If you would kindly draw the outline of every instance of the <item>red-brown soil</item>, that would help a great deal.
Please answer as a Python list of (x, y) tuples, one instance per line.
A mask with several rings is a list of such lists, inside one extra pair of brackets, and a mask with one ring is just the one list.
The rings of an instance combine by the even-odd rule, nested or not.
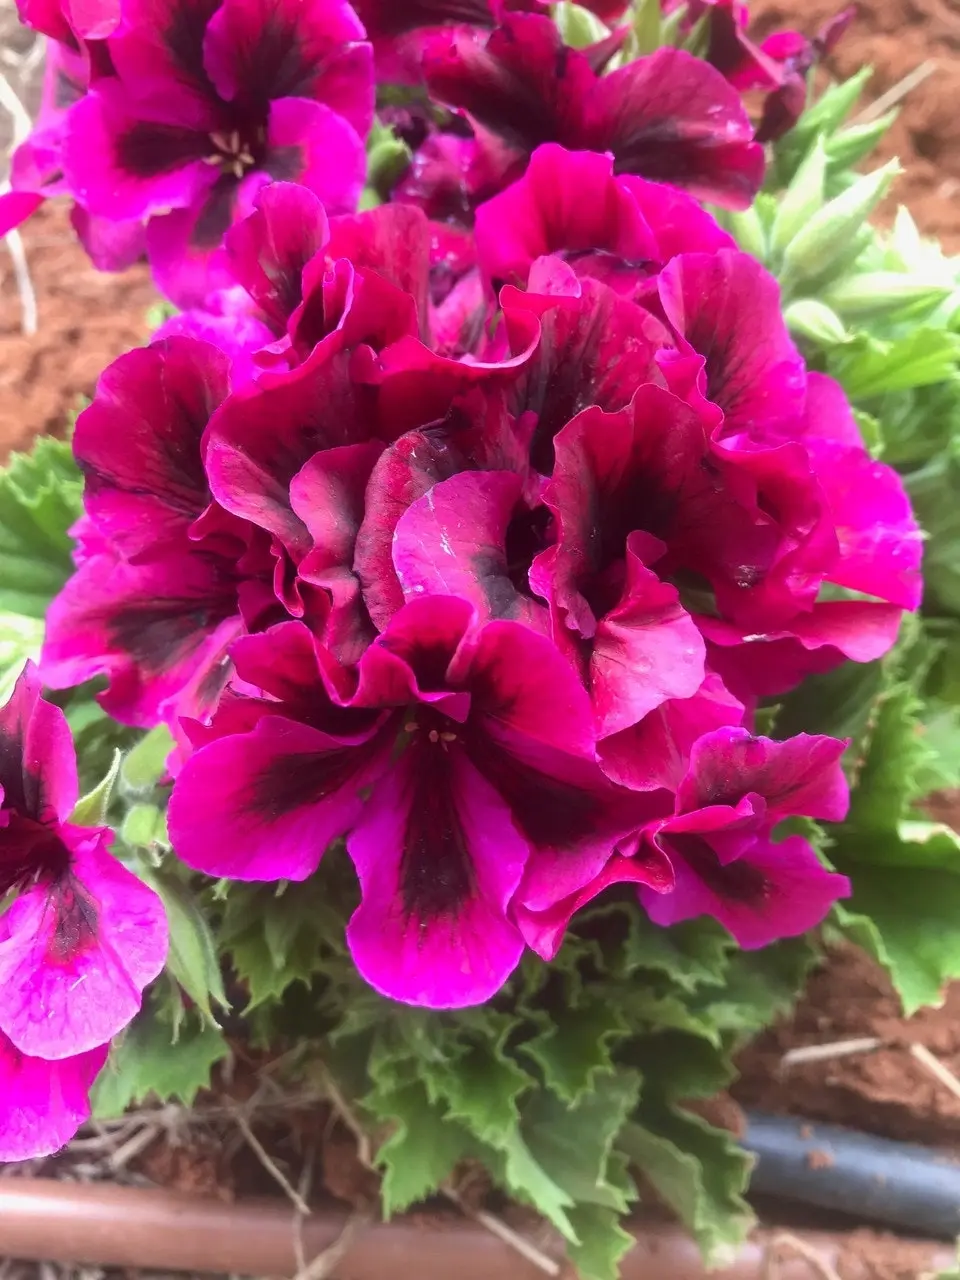
[[(909, 1051), (914, 1043), (924, 1046), (955, 1074), (960, 1074), (960, 985), (951, 986), (942, 1008), (922, 1010), (909, 1019), (903, 1019), (897, 998), (885, 975), (867, 957), (850, 947), (833, 952), (827, 964), (811, 978), (806, 994), (790, 1019), (764, 1033), (741, 1057), (742, 1077), (733, 1091), (736, 1098), (752, 1107), (850, 1126), (885, 1136), (960, 1150), (960, 1100), (928, 1073)], [(882, 1049), (784, 1068), (781, 1061), (788, 1050), (802, 1046), (823, 1045), (870, 1037), (881, 1040)]]
[(138, 266), (121, 276), (96, 272), (76, 242), (63, 204), (46, 206), (23, 227), (22, 235), (38, 306), (38, 333), (26, 337), (21, 331), (21, 304), (7, 248), (0, 243), (0, 458), (42, 431), (61, 433), (85, 397), (91, 395), (101, 370), (120, 354), (148, 338), (147, 311), (157, 296), (145, 266)]
[[(960, 251), (960, 114), (956, 109), (960, 94), (960, 3), (956, 0), (859, 0), (857, 18), (835, 49), (826, 70), (836, 79), (846, 79), (866, 64), (875, 68), (864, 102), (876, 99), (929, 59), (937, 63), (935, 72), (902, 100), (900, 116), (876, 154), (881, 161), (898, 156), (904, 168), (882, 213), (890, 217), (899, 203), (907, 205), (924, 232), (940, 237), (948, 251)], [(790, 26), (810, 34), (844, 7), (844, 0), (749, 0), (755, 30), (759, 33)]]

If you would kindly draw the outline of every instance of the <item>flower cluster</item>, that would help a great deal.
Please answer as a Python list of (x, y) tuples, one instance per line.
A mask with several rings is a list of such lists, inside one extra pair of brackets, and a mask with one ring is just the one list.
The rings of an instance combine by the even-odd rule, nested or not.
[[(86, 480), (75, 575), (51, 608), (41, 669), (54, 688), (108, 675), (103, 704), (116, 719), (145, 727), (165, 722), (177, 738), (168, 828), (177, 854), (193, 869), (236, 880), (304, 880), (342, 837), (362, 891), (346, 935), (360, 973), (390, 998), (442, 1008), (491, 998), (528, 948), (551, 959), (574, 912), (611, 884), (633, 884), (650, 918), (664, 924), (710, 913), (747, 948), (811, 929), (849, 888), (799, 835), (780, 838), (779, 823), (794, 815), (840, 821), (847, 801), (839, 741), (802, 735), (779, 743), (754, 732), (758, 703), (846, 660), (874, 660), (892, 645), (903, 610), (918, 606), (920, 535), (897, 476), (867, 453), (840, 387), (807, 368), (784, 328), (776, 283), (683, 190), (633, 174), (600, 126), (573, 136), (609, 150), (574, 150), (511, 131), (513, 150), (530, 154), (522, 175), (477, 208), (473, 234), (457, 234), (403, 203), (337, 216), (306, 186), (276, 181), (254, 194), (252, 212), (228, 230), (217, 262), (226, 286), (108, 369), (75, 431), (75, 453)], [(537, 13), (503, 16), (511, 41), (445, 38), (461, 84), (528, 85), (528, 71), (503, 73), (503, 60), (548, 38)], [(594, 68), (566, 50), (553, 107), (602, 121)], [(738, 179), (730, 153), (712, 170), (695, 147), (687, 170)]]
[(0, 906), (0, 1019), (0, 1160), (15, 1160), (54, 1152), (70, 1139), (89, 1113), (88, 1090), (105, 1062), (111, 1040), (138, 1013), (143, 988), (160, 973), (167, 951), (167, 924), (160, 898), (110, 854), (111, 830), (74, 825), (70, 819), (78, 798), (76, 765), (69, 728), (61, 710), (42, 699), (37, 669), (29, 663), (7, 704), (0, 711)]
[(0, 234), (21, 220), (50, 195), (72, 196), (75, 228), (98, 268), (122, 269), (147, 252), (158, 286), (177, 304), (200, 300), (217, 284), (216, 252), (226, 228), (250, 210), (257, 190), (273, 179), (293, 180), (316, 192), (333, 212), (356, 208), (365, 173), (364, 139), (374, 116), (373, 54), (357, 16), (345, 0), (111, 0), (20, 0), (22, 17), (51, 38), (44, 103), (36, 131), (14, 156), (11, 192), (0, 205)]
[[(0, 236), (16, 226), (51, 196), (70, 197), (74, 227), (97, 268), (121, 271), (146, 253), (159, 289), (178, 306), (199, 305), (231, 282), (220, 251), (225, 230), (252, 212), (257, 191), (272, 180), (293, 181), (316, 193), (330, 215), (356, 210), (368, 172), (364, 144), (373, 122), (375, 87), (383, 91), (380, 118), (411, 150), (409, 163), (379, 195), (421, 206), (430, 217), (470, 226), (476, 207), (521, 176), (534, 149), (545, 143), (612, 153), (617, 171), (669, 183), (732, 208), (745, 208), (757, 192), (764, 171), (761, 143), (787, 130), (803, 109), (807, 71), (841, 34), (847, 14), (811, 41), (787, 31), (756, 45), (746, 34), (746, 8), (733, 0), (662, 0), (674, 38), (704, 54), (668, 46), (638, 57), (625, 0), (591, 0), (598, 38), (583, 50), (566, 46), (546, 0), (354, 0), (141, 0), (17, 0), (22, 19), (49, 39), (44, 99), (35, 131), (13, 156), (11, 191), (0, 197)], [(756, 134), (740, 97), (757, 89), (767, 95)]]

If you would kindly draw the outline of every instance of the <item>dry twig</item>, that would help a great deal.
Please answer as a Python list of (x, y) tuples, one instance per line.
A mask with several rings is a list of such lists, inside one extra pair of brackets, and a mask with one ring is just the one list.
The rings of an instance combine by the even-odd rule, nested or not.
[(305, 1217), (310, 1215), (310, 1209), (303, 1198), (280, 1169), (254, 1134), (246, 1117), (241, 1110), (235, 1109), (233, 1117), (245, 1140), (263, 1167), (278, 1184), (294, 1206), (297, 1212)]
[(544, 1253), (526, 1238), (515, 1231), (495, 1215), (469, 1205), (453, 1187), (445, 1186), (441, 1188), (444, 1195), (481, 1226), (506, 1244), (517, 1253), (525, 1258), (546, 1275), (557, 1278), (561, 1272), (560, 1265)]
[(780, 1070), (785, 1071), (793, 1067), (805, 1064), (827, 1061), (837, 1058), (870, 1052), (882, 1047), (883, 1041), (876, 1037), (864, 1037), (799, 1047), (787, 1051), (780, 1060)]
[(777, 1280), (784, 1254), (799, 1257), (810, 1264), (823, 1280), (842, 1280), (838, 1272), (829, 1262), (808, 1243), (791, 1233), (783, 1232), (773, 1236), (765, 1253), (763, 1265), (764, 1280)]
[[(29, 266), (21, 237), (17, 230), (11, 230), (5, 238), (12, 264), (21, 302), (22, 330), (25, 335), (32, 336), (38, 331), (38, 309), (36, 296), (29, 270)], [(0, 104), (10, 115), (13, 125), (13, 149), (20, 145), (28, 136), (32, 127), (30, 117), (6, 76), (0, 71)], [(10, 184), (4, 183), (0, 191), (7, 190)]]
[(297, 1272), (293, 1280), (331, 1280), (334, 1270), (345, 1256), (357, 1232), (371, 1221), (371, 1214), (367, 1210), (354, 1212), (346, 1223), (338, 1238), (327, 1248)]
[(924, 1046), (918, 1043), (910, 1045), (910, 1053), (923, 1067), (957, 1098), (960, 1099), (960, 1079)]
[(938, 63), (930, 58), (914, 69), (868, 106), (851, 119), (850, 126), (866, 125), (878, 119), (916, 88), (938, 69)]

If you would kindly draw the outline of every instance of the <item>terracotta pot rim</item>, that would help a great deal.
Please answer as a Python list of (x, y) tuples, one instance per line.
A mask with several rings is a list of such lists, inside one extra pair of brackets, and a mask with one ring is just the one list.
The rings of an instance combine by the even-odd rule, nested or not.
[[(0, 1258), (159, 1270), (288, 1277), (297, 1271), (296, 1220), (292, 1209), (279, 1202), (244, 1201), (225, 1203), (158, 1188), (135, 1188), (18, 1177), (0, 1179)], [(399, 1271), (426, 1280), (541, 1280), (545, 1272), (509, 1245), (469, 1219), (432, 1222), (411, 1216), (390, 1222), (359, 1224), (335, 1269), (338, 1280), (376, 1280)], [(622, 1280), (701, 1280), (706, 1275), (695, 1245), (681, 1230), (635, 1223), (636, 1245), (623, 1264)], [(318, 1212), (299, 1224), (302, 1257), (309, 1261), (338, 1242), (350, 1217), (346, 1210)], [(844, 1255), (844, 1280), (866, 1280), (877, 1273), (844, 1251), (851, 1238), (836, 1234), (800, 1232), (790, 1234), (831, 1265)], [(762, 1280), (775, 1232), (760, 1231), (725, 1269), (711, 1273), (716, 1280)], [(793, 1249), (780, 1254), (776, 1280), (818, 1280), (824, 1272)], [(956, 1258), (949, 1249), (931, 1241), (914, 1243), (920, 1273), (950, 1266)], [(557, 1259), (563, 1277), (574, 1276), (554, 1243), (544, 1251)]]

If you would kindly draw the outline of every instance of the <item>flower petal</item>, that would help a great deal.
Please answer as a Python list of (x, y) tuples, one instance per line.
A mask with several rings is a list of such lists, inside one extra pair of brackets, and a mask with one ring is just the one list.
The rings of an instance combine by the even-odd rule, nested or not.
[(381, 773), (391, 743), (369, 728), (351, 739), (341, 739), (278, 715), (265, 714), (250, 732), (230, 734), (206, 744), (187, 761), (177, 779), (169, 808), (170, 837), (180, 859), (196, 870), (241, 881), (303, 880), (314, 873), (327, 846), (356, 822), (364, 805), (360, 792)]
[(347, 841), (361, 883), (362, 901), (347, 927), (347, 942), (360, 974), (380, 993), (393, 999), (434, 1008), (456, 1008), (482, 1003), (498, 991), (520, 960), (524, 941), (507, 917), (507, 907), (521, 877), (529, 848), (513, 826), (505, 803), (458, 751), (436, 753), (427, 772), (417, 750), (409, 748), (373, 791), (361, 820)]
[(167, 955), (168, 931), (164, 908), (158, 896), (107, 851), (111, 832), (65, 827), (60, 830), (72, 853), (71, 869), (54, 885), (42, 880), (15, 901), (4, 916), (9, 936), (0, 945), (0, 981), (5, 995), (0, 1010), (0, 1028), (23, 1054), (58, 1061), (96, 1048), (121, 1031), (140, 1009), (143, 988), (160, 974)]
[(41, 697), (41, 681), (34, 662), (27, 661), (9, 699), (0, 709), (0, 798), (3, 808), (39, 822), (67, 820), (78, 798), (77, 768), (72, 736), (63, 711)]
[(0, 1123), (0, 1163), (30, 1160), (55, 1154), (75, 1136), (79, 1128), (90, 1116), (89, 1091), (108, 1058), (109, 1046), (105, 1045), (80, 1055), (53, 1062), (24, 1055), (0, 1032), (0, 1095), (4, 1099)]
[(848, 786), (839, 762), (847, 744), (827, 736), (800, 734), (781, 742), (752, 735), (746, 728), (722, 728), (704, 736), (692, 747), (689, 772), (676, 793), (679, 813), (719, 805), (734, 805), (747, 795), (756, 794), (764, 798), (770, 817), (776, 820), (795, 814), (839, 823), (845, 817), (849, 802)]
[(725, 926), (743, 949), (758, 949), (782, 938), (802, 935), (822, 922), (834, 902), (852, 892), (848, 878), (825, 870), (811, 846), (802, 837), (792, 836), (776, 844), (761, 836), (750, 841), (739, 858), (722, 865), (701, 837), (677, 833), (660, 843), (672, 853), (677, 885), (671, 893), (658, 894), (641, 887), (639, 897), (653, 922), (665, 926), (708, 914)]
[(210, 501), (202, 462), (201, 440), (211, 414), (228, 393), (228, 367), (224, 353), (208, 344), (184, 338), (171, 338), (125, 353), (101, 374), (93, 402), (78, 418), (73, 449), (85, 479), (84, 504), (92, 523), (128, 559), (155, 552), (171, 539), (181, 538)]

